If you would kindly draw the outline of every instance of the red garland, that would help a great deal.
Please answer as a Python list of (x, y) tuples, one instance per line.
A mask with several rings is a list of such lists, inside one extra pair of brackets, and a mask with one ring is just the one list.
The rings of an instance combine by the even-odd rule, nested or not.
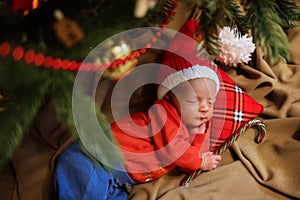
[[(75, 71), (81, 70), (82, 71), (94, 71), (108, 69), (117, 67), (126, 63), (131, 60), (135, 59), (139, 57), (147, 51), (147, 49), (151, 48), (152, 44), (156, 42), (161, 35), (161, 31), (158, 31), (153, 38), (151, 38), (149, 42), (142, 48), (137, 51), (130, 53), (130, 55), (122, 59), (118, 59), (109, 64), (105, 64), (97, 65), (90, 63), (86, 63), (78, 62), (74, 60), (63, 59), (59, 58), (54, 58), (50, 56), (46, 56), (42, 53), (35, 53), (34, 50), (30, 49), (26, 51), (24, 49), (22, 46), (17, 46), (12, 50), (9, 42), (5, 41), (0, 46), (0, 57), (7, 57), (11, 53), (14, 60), (16, 61), (20, 61), (23, 59), (26, 64), (33, 64), (37, 67), (43, 66), (47, 68), (52, 68), (56, 70)], [(170, 17), (174, 15), (174, 10), (177, 6), (177, 2), (175, 0), (173, 4), (173, 9), (168, 14), (168, 16), (160, 27), (163, 30), (170, 21)]]

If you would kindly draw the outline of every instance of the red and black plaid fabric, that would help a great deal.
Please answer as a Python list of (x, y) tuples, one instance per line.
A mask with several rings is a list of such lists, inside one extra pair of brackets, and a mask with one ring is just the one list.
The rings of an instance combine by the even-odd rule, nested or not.
[(211, 151), (213, 151), (215, 147), (219, 146), (239, 128), (249, 121), (253, 119), (259, 115), (263, 110), (263, 106), (257, 102), (252, 98), (245, 93), (242, 89), (238, 87), (230, 77), (223, 71), (219, 68), (218, 72), (220, 80), (220, 90), (217, 96), (214, 108), (214, 112), (211, 124), (211, 144), (212, 148)]

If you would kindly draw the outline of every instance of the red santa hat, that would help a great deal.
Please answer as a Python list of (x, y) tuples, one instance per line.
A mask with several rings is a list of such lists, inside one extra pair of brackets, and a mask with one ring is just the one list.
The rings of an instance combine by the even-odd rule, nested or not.
[(205, 78), (213, 80), (216, 85), (216, 93), (218, 92), (220, 83), (217, 73), (212, 69), (216, 68), (210, 59), (205, 58), (201, 60), (197, 55), (197, 42), (194, 38), (195, 29), (198, 25), (198, 21), (192, 19), (187, 21), (179, 31), (174, 37), (168, 49), (162, 57), (162, 66), (158, 71), (158, 81), (160, 84), (158, 88), (158, 99), (162, 99), (166, 93), (180, 84), (186, 81), (199, 78)]

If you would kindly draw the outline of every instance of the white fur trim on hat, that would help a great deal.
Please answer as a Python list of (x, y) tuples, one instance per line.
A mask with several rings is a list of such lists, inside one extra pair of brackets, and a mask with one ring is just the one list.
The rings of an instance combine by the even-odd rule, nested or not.
[(169, 75), (161, 84), (158, 89), (158, 99), (162, 99), (167, 92), (172, 89), (179, 85), (179, 84), (189, 80), (200, 78), (206, 78), (210, 79), (214, 81), (216, 85), (216, 93), (218, 92), (220, 83), (219, 79), (215, 71), (205, 66), (196, 65), (191, 67), (190, 67), (176, 72)]

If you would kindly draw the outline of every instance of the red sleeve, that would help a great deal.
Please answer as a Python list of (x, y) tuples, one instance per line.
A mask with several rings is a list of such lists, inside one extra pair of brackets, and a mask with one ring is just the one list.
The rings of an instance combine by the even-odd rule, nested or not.
[(142, 113), (136, 113), (130, 117), (114, 122), (111, 125), (111, 129), (114, 136), (119, 145), (122, 149), (123, 150), (131, 152), (152, 152), (153, 148), (150, 142), (148, 135), (149, 135), (149, 131), (147, 128), (147, 123), (149, 123), (149, 120), (148, 120), (146, 115)]
[(200, 168), (202, 163), (202, 159), (199, 153), (203, 139), (200, 136), (196, 135), (195, 139), (197, 139), (193, 145), (190, 144), (190, 135), (187, 130), (185, 126), (181, 123), (180, 117), (177, 112), (175, 108), (167, 102), (162, 100), (158, 104), (162, 106), (156, 106), (149, 114), (152, 120), (151, 123), (154, 130), (161, 121), (165, 121), (164, 125), (160, 132), (156, 133), (153, 137), (153, 142), (157, 151), (158, 158), (160, 158), (162, 163), (166, 166), (171, 164), (191, 171), (196, 170)]

